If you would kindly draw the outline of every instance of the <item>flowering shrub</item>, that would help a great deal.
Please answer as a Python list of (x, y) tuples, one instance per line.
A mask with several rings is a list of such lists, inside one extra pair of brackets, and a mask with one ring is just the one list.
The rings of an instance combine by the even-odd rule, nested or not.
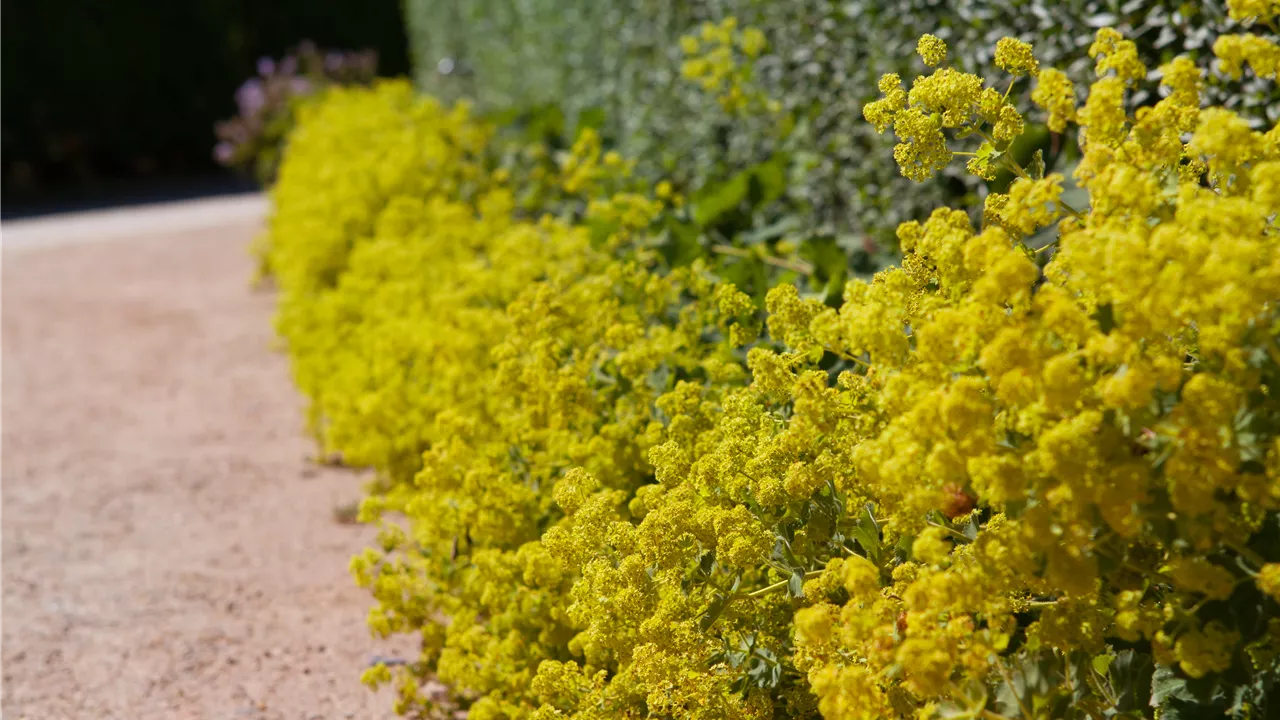
[[(339, 372), (343, 351), (376, 353), (374, 346), (353, 346), (346, 334), (369, 309), (347, 302), (343, 290), (355, 281), (350, 267), (360, 259), (361, 245), (376, 237), (378, 229), (410, 202), (429, 207), (442, 200), (457, 202), (487, 189), (488, 175), (482, 161), (491, 130), (473, 121), (465, 105), (449, 109), (415, 94), (406, 82), (380, 82), (373, 91), (362, 88), (334, 88), (319, 102), (301, 107), (298, 127), (290, 136), (291, 149), (272, 194), (274, 209), (262, 263), (280, 285), (277, 327), (290, 346), (298, 387), (312, 399), (312, 426), (329, 447), (340, 447), (350, 463), (374, 465), (396, 476), (417, 465), (422, 440), (388, 428), (384, 431), (334, 406), (359, 401), (361, 388)], [(393, 419), (409, 432), (420, 433), (428, 416), (419, 414)], [(449, 246), (452, 254), (470, 253), (466, 243)]]
[[(916, 185), (898, 174), (890, 150), (862, 118), (862, 106), (876, 97), (876, 82), (883, 73), (906, 73), (919, 35), (932, 32), (950, 46), (952, 67), (972, 72), (989, 66), (996, 42), (1005, 35), (1035, 43), (1038, 60), (1078, 78), (1092, 63), (1081, 40), (1108, 24), (1133, 37), (1141, 58), (1153, 68), (1178, 53), (1206, 61), (1218, 34), (1259, 30), (1229, 18), (1225, 1), (1187, 2), (1180, 0), (1019, 0), (1011, 3), (986, 0), (790, 0), (781, 3), (750, 0), (527, 0), (515, 4), (506, 0), (406, 0), (405, 12), (420, 88), (439, 97), (473, 99), (481, 110), (556, 105), (567, 119), (604, 115), (597, 127), (619, 152), (638, 160), (637, 174), (652, 181), (670, 180), (696, 203), (696, 195), (733, 181), (736, 174), (772, 159), (790, 169), (786, 192), (773, 207), (758, 208), (745, 227), (714, 228), (730, 239), (777, 226), (785, 218), (790, 241), (820, 238), (835, 245), (854, 262), (880, 265), (896, 247), (894, 228), (903, 221), (923, 218), (941, 203), (970, 203), (987, 183), (954, 164), (927, 183)], [(681, 82), (689, 58), (681, 39), (731, 15), (743, 30), (754, 28), (768, 42), (746, 71), (744, 53), (733, 52), (735, 72), (750, 72), (752, 88), (782, 106), (778, 113), (725, 113), (723, 92), (705, 92), (700, 82)], [(1273, 84), (1248, 74), (1238, 81), (1206, 65), (1204, 96), (1270, 128), (1280, 117)], [(1074, 138), (1053, 138), (1035, 114), (1016, 152), (1023, 161), (1041, 147), (1049, 170), (1070, 169), (1076, 157)], [(1140, 88), (1129, 95), (1129, 110), (1152, 99)], [(1012, 97), (1024, 113), (1030, 106), (1020, 94)], [(1009, 178), (1003, 174), (992, 186), (1002, 191)]]
[(368, 84), (375, 78), (378, 55), (370, 50), (355, 52), (322, 52), (311, 42), (303, 42), (295, 52), (286, 56), (278, 63), (268, 57), (258, 60), (258, 76), (249, 79), (236, 91), (235, 99), (239, 114), (214, 126), (218, 141), (213, 156), (222, 165), (251, 171), (262, 185), (268, 185), (275, 180), (284, 141), (293, 127), (299, 103), (331, 85)]
[[(962, 156), (980, 178), (1002, 167), (1018, 178), (974, 213), (944, 208), (896, 230), (905, 254), (898, 266), (850, 283), (830, 302), (776, 281), (760, 307), (704, 254), (672, 255), (667, 241), (687, 209), (666, 182), (649, 189), (590, 131), (560, 157), (503, 145), (463, 107), (447, 110), (397, 84), (334, 93), (303, 117), (280, 175), (268, 257), (283, 286), (280, 326), (324, 444), (380, 471), (360, 514), (382, 525), (378, 545), (353, 560), (355, 578), (377, 598), (371, 629), (420, 637), (421, 655), (405, 666), (370, 668), (368, 683), (395, 683), (405, 715), (464, 707), (472, 718), (1048, 718), (1273, 716), (1280, 652), (1280, 127), (1257, 131), (1229, 109), (1201, 106), (1203, 69), (1184, 57), (1157, 67), (1160, 91), (1133, 113), (1125, 109), (1150, 75), (1130, 39), (1103, 28), (1087, 51), (1096, 66), (1083, 100), (1069, 76), (1039, 62), (1030, 44), (1004, 38), (993, 48), (994, 82), (949, 65), (947, 43), (926, 35), (917, 48), (929, 71), (909, 84), (887, 74), (865, 119), (899, 139), (893, 154), (903, 176), (927, 181)], [(1010, 152), (1029, 122), (1014, 95), (1030, 93), (1039, 121), (1080, 132), (1085, 206), (1063, 199), (1063, 177)], [(1267, 76), (1274, 40), (1222, 39), (1216, 44), (1227, 66)], [(1275, 3), (1231, 3), (1239, 22), (1274, 23)], [(443, 698), (421, 689), (432, 675), (450, 688)]]

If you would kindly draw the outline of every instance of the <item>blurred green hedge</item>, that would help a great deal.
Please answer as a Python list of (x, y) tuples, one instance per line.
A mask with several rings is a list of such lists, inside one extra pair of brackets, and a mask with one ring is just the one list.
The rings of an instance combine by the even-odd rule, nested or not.
[(235, 113), (234, 91), (254, 70), (259, 56), (278, 56), (307, 37), (328, 48), (377, 49), (384, 74), (404, 74), (409, 68), (401, 7), (396, 0), (353, 3), (336, 0), (262, 0), (258, 2), (226, 2), (222, 0), (131, 0), (114, 4), (89, 0), (5, 0), (3, 30), (2, 128), (5, 202), (103, 187), (124, 179), (163, 179), (219, 172), (212, 158), (214, 122)]
[[(765, 162), (783, 163), (790, 180), (786, 194), (767, 207), (746, 208), (748, 226), (758, 232), (781, 223), (802, 242), (822, 237), (856, 256), (874, 243), (892, 248), (891, 229), (904, 220), (922, 218), (929, 209), (979, 189), (961, 169), (921, 186), (901, 177), (892, 158), (892, 139), (877, 135), (861, 116), (861, 104), (875, 97), (880, 74), (905, 71), (921, 33), (934, 33), (951, 44), (951, 58), (986, 64), (997, 39), (1008, 34), (1033, 43), (1040, 60), (1084, 77), (1091, 65), (1085, 52), (1096, 27), (1115, 25), (1137, 39), (1151, 67), (1178, 53), (1209, 54), (1208, 40), (1230, 25), (1223, 2), (1182, 3), (1171, 0), (1019, 0), (1000, 2), (965, 0), (615, 0), (405, 0), (411, 49), (418, 86), (440, 97), (474, 99), (484, 110), (556, 108), (569, 129), (581, 124), (599, 125), (603, 136), (626, 155), (642, 159), (641, 172), (671, 180), (696, 200)], [(766, 117), (728, 118), (714, 99), (680, 76), (680, 36), (730, 15), (765, 32), (770, 47), (755, 67), (756, 79), (770, 98), (777, 100), (796, 125), (783, 141)], [(1280, 113), (1276, 99), (1245, 87), (1243, 94), (1254, 117)], [(1051, 162), (1065, 163), (1073, 142), (1051, 138), (1045, 130), (1038, 138)]]

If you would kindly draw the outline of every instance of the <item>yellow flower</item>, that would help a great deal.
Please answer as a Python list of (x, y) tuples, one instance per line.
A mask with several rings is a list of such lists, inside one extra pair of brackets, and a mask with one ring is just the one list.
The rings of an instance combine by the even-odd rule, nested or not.
[(1139, 58), (1136, 46), (1133, 41), (1126, 39), (1116, 30), (1109, 28), (1101, 28), (1096, 34), (1095, 40), (1089, 49), (1089, 56), (1096, 59), (1096, 72), (1100, 77), (1109, 71), (1114, 71), (1119, 79), (1129, 84), (1145, 78), (1147, 70)]
[(844, 586), (852, 598), (859, 599), (865, 602), (878, 595), (881, 588), (879, 569), (867, 559), (860, 556), (853, 556), (846, 559), (842, 569)]
[(1235, 579), (1229, 571), (1203, 558), (1193, 557), (1179, 559), (1170, 564), (1169, 573), (1181, 586), (1191, 591), (1203, 594), (1211, 599), (1224, 600), (1230, 596), (1235, 586)]
[(1211, 172), (1223, 176), (1235, 173), (1240, 167), (1261, 154), (1263, 145), (1263, 137), (1250, 128), (1247, 122), (1234, 113), (1220, 108), (1210, 108), (1201, 112), (1199, 123), (1187, 148), (1205, 157)]
[(954, 662), (949, 652), (932, 639), (922, 639), (910, 638), (904, 642), (897, 652), (897, 657), (906, 672), (906, 681), (909, 688), (915, 693), (923, 697), (932, 697), (941, 694), (947, 686)]
[(1039, 70), (1039, 65), (1032, 52), (1032, 45), (1009, 37), (1004, 37), (999, 40), (996, 47), (994, 59), (997, 66), (1010, 73), (1017, 76), (1028, 75), (1035, 76)]
[(1268, 563), (1263, 566), (1255, 578), (1258, 588), (1275, 600), (1280, 601), (1280, 563)]
[(1230, 667), (1233, 654), (1240, 637), (1237, 632), (1228, 630), (1216, 620), (1201, 628), (1190, 630), (1177, 637), (1174, 652), (1183, 671), (1192, 678), (1200, 678), (1211, 673), (1224, 671)]
[(1031, 95), (1032, 101), (1049, 112), (1048, 127), (1058, 133), (1065, 131), (1067, 122), (1075, 120), (1076, 106), (1074, 86), (1065, 74), (1055, 69), (1049, 68), (1038, 73), (1036, 86)]
[(1124, 96), (1124, 84), (1121, 79), (1113, 77), (1105, 77), (1093, 83), (1084, 107), (1078, 111), (1078, 121), (1086, 130), (1086, 142), (1089, 146), (1117, 144), (1127, 131), (1127, 117), (1123, 106)]
[(1250, 33), (1234, 35), (1222, 35), (1215, 40), (1213, 51), (1223, 72), (1237, 79), (1241, 77), (1244, 65), (1249, 65), (1260, 78), (1275, 79), (1280, 68), (1280, 45), (1266, 38)]
[(1006, 201), (1001, 203), (997, 215), (1003, 225), (1014, 232), (1029, 236), (1038, 229), (1056, 221), (1062, 213), (1061, 200), (1063, 176), (1056, 174), (1052, 174), (1040, 180), (1017, 179), (1010, 187)]
[(922, 182), (947, 165), (952, 157), (939, 123), (934, 117), (916, 108), (912, 107), (897, 113), (894, 117), (894, 131), (901, 140), (894, 148), (894, 156), (903, 175), (917, 182)]
[(879, 89), (886, 97), (866, 104), (863, 109), (864, 118), (874, 126), (878, 132), (882, 132), (890, 126), (896, 113), (906, 108), (907, 104), (907, 92), (902, 88), (899, 76), (891, 73), (883, 76), (879, 82)]
[(795, 614), (796, 639), (798, 643), (806, 645), (818, 645), (829, 641), (832, 633), (832, 627), (831, 606), (820, 604), (801, 609)]
[(926, 65), (930, 67), (936, 67), (940, 65), (945, 61), (947, 53), (947, 48), (946, 43), (936, 36), (929, 34), (925, 34), (919, 40), (917, 46), (917, 52), (923, 60)]
[(1020, 113), (1012, 105), (1004, 105), (1001, 109), (993, 130), (993, 135), (996, 140), (1002, 143), (1010, 142), (1022, 134), (1024, 127), (1024, 122)]
[(941, 125), (948, 128), (959, 127), (971, 118), (982, 91), (982, 80), (978, 76), (948, 68), (943, 68), (927, 76), (917, 78), (908, 95), (909, 103), (931, 113), (941, 114)]
[(1227, 0), (1228, 15), (1237, 22), (1248, 23), (1256, 21), (1266, 22), (1280, 14), (1280, 4), (1273, 0)]
[(914, 541), (912, 545), (912, 557), (918, 561), (927, 564), (939, 564), (946, 560), (951, 551), (951, 545), (947, 540), (946, 531), (938, 527), (928, 527)]
[(760, 55), (767, 44), (767, 40), (763, 32), (757, 28), (753, 27), (747, 27), (742, 34), (741, 45), (743, 53), (750, 58), (754, 58)]

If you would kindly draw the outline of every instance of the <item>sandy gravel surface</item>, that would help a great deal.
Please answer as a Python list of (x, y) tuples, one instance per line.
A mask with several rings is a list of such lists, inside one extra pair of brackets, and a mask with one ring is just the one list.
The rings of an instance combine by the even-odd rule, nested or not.
[(333, 508), (358, 497), (360, 480), (352, 474), (307, 463), (312, 446), (301, 434), (300, 399), (288, 379), (285, 360), (271, 351), (271, 295), (248, 288), (252, 265), (245, 248), (260, 223), (252, 213), (229, 214), (223, 223), (135, 222), (132, 237), (85, 243), (70, 236), (94, 232), (95, 223), (78, 218), (79, 230), (38, 225), (39, 237), (6, 248), (3, 254), (2, 455), (3, 717), (10, 720), (235, 718), (304, 720), (389, 717), (390, 694), (373, 695), (357, 682), (372, 655), (396, 653), (370, 639), (363, 621), (370, 599), (350, 582), (346, 562), (370, 539), (370, 529), (335, 523)]

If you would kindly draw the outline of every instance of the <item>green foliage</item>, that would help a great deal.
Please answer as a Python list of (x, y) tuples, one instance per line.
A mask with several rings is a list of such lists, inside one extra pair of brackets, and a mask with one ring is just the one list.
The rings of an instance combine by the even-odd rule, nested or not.
[[(866, 250), (896, 251), (892, 229), (905, 220), (921, 220), (939, 203), (969, 203), (986, 191), (979, 180), (956, 168), (919, 187), (902, 177), (892, 159), (892, 145), (862, 121), (862, 106), (875, 97), (875, 84), (883, 73), (909, 71), (918, 37), (931, 32), (949, 43), (956, 62), (965, 69), (989, 66), (994, 43), (1005, 35), (1034, 41), (1040, 61), (1078, 76), (1090, 64), (1085, 39), (1101, 26), (1116, 26), (1138, 41), (1142, 57), (1153, 67), (1181, 52), (1207, 57), (1213, 37), (1233, 25), (1220, 2), (1200, 3), (1093, 0), (994, 2), (918, 0), (869, 1), (651, 0), (596, 2), (592, 0), (407, 0), (406, 13), (419, 86), (438, 97), (474, 99), (482, 110), (557, 105), (572, 127), (579, 116), (603, 111), (608, 119), (599, 129), (607, 144), (638, 160), (637, 173), (654, 182), (666, 178), (691, 196), (721, 197), (718, 185), (740, 183), (741, 172), (785, 153), (797, 171), (781, 203), (749, 217), (749, 228), (772, 225), (781, 213), (795, 218), (794, 239), (833, 238), (852, 260), (873, 271)], [(677, 41), (685, 34), (697, 35), (700, 24), (731, 16), (765, 34), (767, 50), (754, 64), (753, 80), (761, 93), (779, 104), (781, 117), (767, 113), (729, 114), (704, 89), (680, 77), (685, 54)], [(1218, 75), (1209, 90), (1211, 103), (1226, 98), (1267, 126), (1279, 119), (1280, 106), (1269, 83), (1250, 78), (1239, 84)], [(1071, 139), (1038, 137), (1050, 171), (1066, 166)], [(1140, 90), (1132, 99), (1138, 105), (1149, 100)], [(994, 187), (1001, 190), (1011, 178), (1005, 176)]]

